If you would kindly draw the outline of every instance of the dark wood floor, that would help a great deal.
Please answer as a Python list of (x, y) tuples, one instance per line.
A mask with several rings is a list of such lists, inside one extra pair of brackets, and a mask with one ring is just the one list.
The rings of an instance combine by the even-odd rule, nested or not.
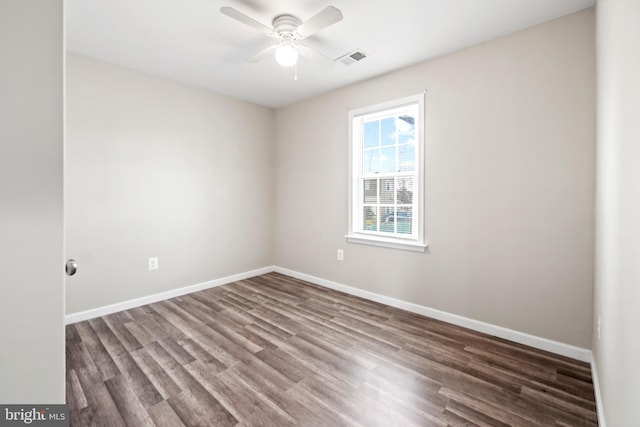
[(448, 426), (597, 426), (591, 375), (589, 365), (403, 311), (273, 273), (67, 326), (67, 401), (73, 426), (183, 426), (283, 426), (287, 425), (320, 426)]

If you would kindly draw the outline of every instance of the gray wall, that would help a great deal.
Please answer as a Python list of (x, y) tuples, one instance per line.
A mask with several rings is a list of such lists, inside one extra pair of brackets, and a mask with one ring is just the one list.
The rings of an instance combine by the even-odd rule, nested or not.
[[(638, 402), (640, 395), (640, 276), (640, 93), (640, 2), (621, 0), (600, 0), (597, 6), (598, 84), (598, 155), (596, 275), (593, 349), (603, 397), (607, 425), (615, 427), (637, 426), (640, 422), (640, 406)], [(598, 317), (602, 320), (598, 337)]]
[[(444, 57), (429, 61), (274, 112), (260, 107), (76, 55), (68, 54), (66, 210), (67, 254), (80, 262), (80, 273), (67, 281), (67, 313), (72, 313), (190, 285), (273, 264), (392, 297), (585, 348), (591, 347), (594, 216), (595, 93), (594, 12), (588, 10)], [(428, 253), (423, 254), (347, 243), (347, 110), (417, 93), (428, 90), (426, 100), (427, 170), (426, 177)], [(148, 271), (147, 259), (158, 255), (160, 270)], [(336, 248), (345, 248), (345, 262), (335, 261)]]
[[(65, 217), (67, 254), (79, 262), (79, 273), (66, 281), (67, 313), (73, 313), (195, 284), (271, 265), (273, 207), (272, 158), (274, 115), (272, 110), (70, 53), (67, 57), (66, 122)], [(159, 257), (159, 270), (148, 271), (149, 257)]]
[[(593, 285), (595, 105), (594, 11), (589, 10), (579, 13), (309, 100), (276, 112), (276, 215), (275, 260), (277, 265), (358, 288), (588, 349), (591, 345), (592, 291)], [(422, 92), (426, 92), (426, 225), (429, 250), (426, 254), (346, 243), (348, 186), (348, 110)], [(336, 248), (345, 248), (345, 262), (336, 261)]]
[(63, 324), (64, 304), (63, 281), (63, 189), (63, 1), (1, 0), (0, 5), (0, 403), (39, 404), (64, 403), (64, 333)]

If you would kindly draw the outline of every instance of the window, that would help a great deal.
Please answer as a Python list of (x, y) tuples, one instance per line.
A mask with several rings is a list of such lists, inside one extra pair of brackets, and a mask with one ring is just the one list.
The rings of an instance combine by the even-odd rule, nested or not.
[(424, 252), (426, 245), (424, 241), (423, 183), (424, 179), (424, 139), (423, 135), (424, 95), (421, 94), (382, 104), (351, 111), (349, 115), (350, 125), (350, 161), (351, 165), (350, 210), (348, 241)]

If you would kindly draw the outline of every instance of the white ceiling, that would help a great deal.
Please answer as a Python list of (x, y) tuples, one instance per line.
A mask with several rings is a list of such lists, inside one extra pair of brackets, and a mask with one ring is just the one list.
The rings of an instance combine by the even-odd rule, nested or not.
[[(65, 0), (66, 47), (70, 51), (193, 85), (269, 107), (285, 106), (339, 87), (379, 75), (593, 6), (595, 0), (255, 0)], [(248, 64), (243, 60), (273, 41), (252, 28), (219, 13), (220, 6), (231, 6), (270, 27), (274, 16), (285, 13), (293, 14), (304, 21), (331, 4), (342, 11), (344, 19), (307, 39), (308, 44), (329, 57), (335, 59), (356, 49), (364, 51), (369, 57), (350, 66), (310, 61), (304, 58), (299, 61), (298, 80), (294, 80), (293, 68), (280, 67), (271, 56), (259, 63)]]

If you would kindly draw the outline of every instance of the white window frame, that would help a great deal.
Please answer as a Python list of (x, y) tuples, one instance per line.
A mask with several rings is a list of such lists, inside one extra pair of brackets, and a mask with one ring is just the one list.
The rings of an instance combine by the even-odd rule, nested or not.
[[(346, 236), (347, 242), (373, 245), (413, 251), (424, 252), (427, 246), (425, 239), (424, 166), (425, 143), (424, 138), (424, 93), (349, 111), (349, 175), (350, 179), (349, 192), (349, 228)], [(415, 158), (417, 170), (414, 175), (413, 190), (413, 202), (412, 229), (414, 233), (410, 236), (387, 235), (380, 231), (365, 231), (363, 225), (364, 195), (363, 182), (365, 178), (363, 174), (364, 140), (364, 121), (401, 113), (401, 110), (412, 106), (418, 108), (415, 144)]]

